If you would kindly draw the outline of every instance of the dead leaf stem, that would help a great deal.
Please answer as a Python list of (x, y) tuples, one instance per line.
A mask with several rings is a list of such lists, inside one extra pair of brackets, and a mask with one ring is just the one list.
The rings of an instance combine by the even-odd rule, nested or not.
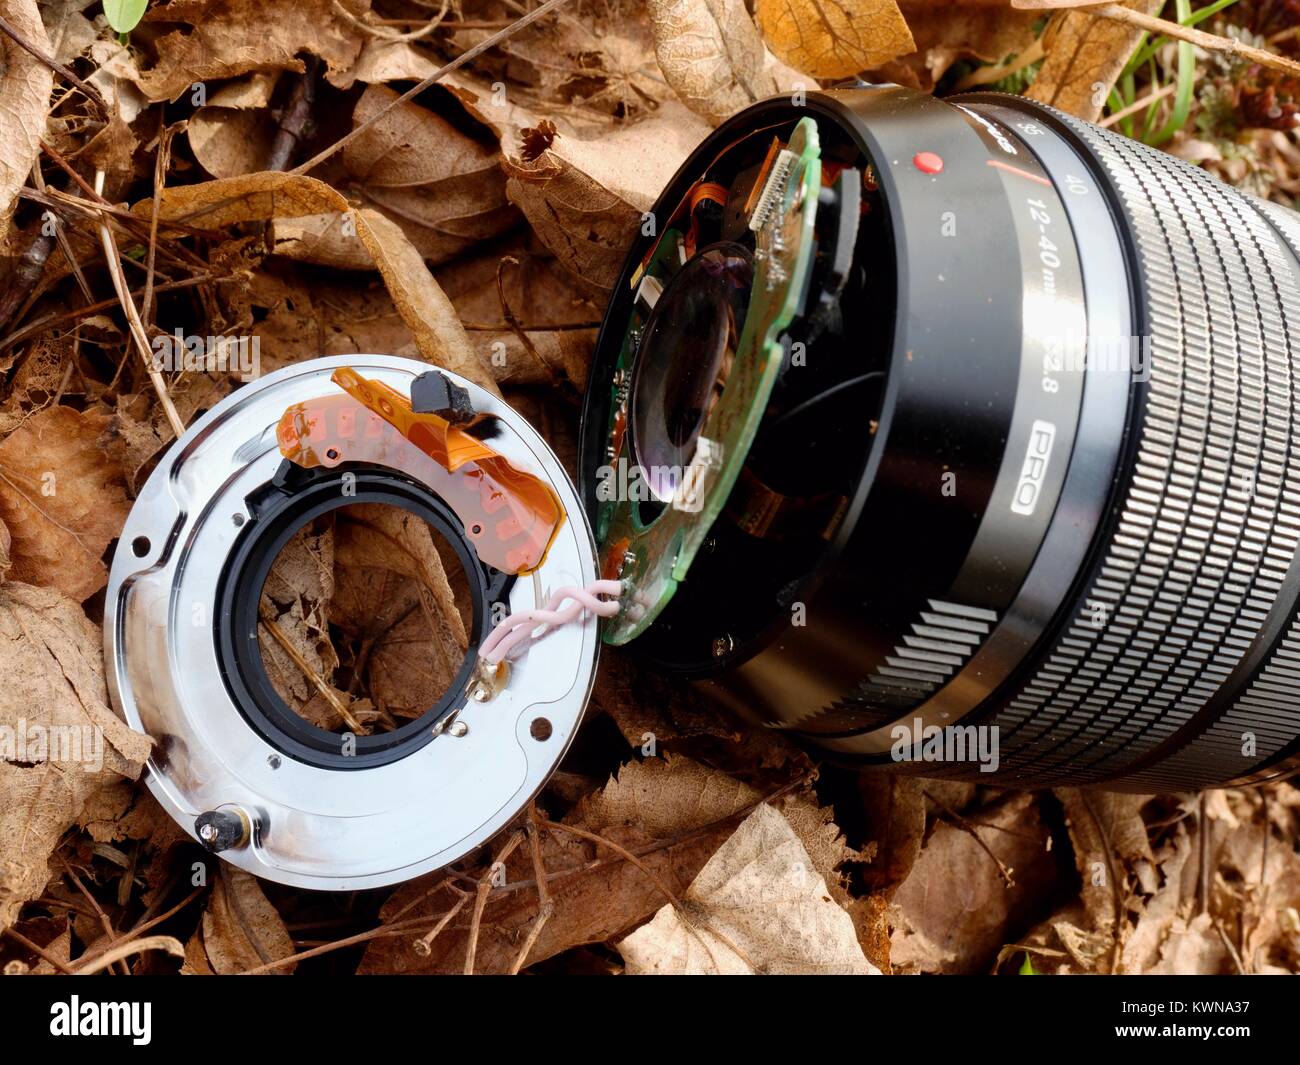
[(960, 828), (969, 834), (995, 864), (1008, 889), (1012, 889), (1016, 886), (1011, 872), (979, 835), (975, 826), (963, 816), (950, 808), (928, 791), (923, 791), (924, 795), (937, 806)]
[(1300, 62), (1253, 46), (1237, 39), (1216, 35), (1113, 3), (1107, 3), (1092, 7), (1078, 9), (1092, 15), (1136, 27), (1151, 33), (1191, 43), (1209, 51), (1237, 56), (1295, 77), (1300, 76)]
[(478, 882), (466, 950), (464, 974), (473, 976), (482, 917), (489, 895), (493, 888), (492, 880), (498, 867), (503, 867), (504, 860), (524, 841), (525, 835), (521, 828), (512, 834)]
[(362, 728), (360, 724), (331, 688), (310, 666), (273, 619), (264, 617), (259, 621), (294, 663), (303, 675), (329, 704), (355, 734), (361, 734)]
[(542, 826), (535, 802), (530, 802), (528, 819), (523, 827), (527, 834), (538, 896), (538, 911), (530, 925), (526, 936), (509, 971), (510, 976), (518, 974), (546, 924), (554, 912), (554, 904), (546, 883), (546, 873), (540, 842)]
[(9, 936), (15, 943), (39, 957), (54, 967), (60, 972), (66, 975), (74, 974), (74, 970), (67, 964), (11, 927), (7, 927), (0, 930), (5, 935)]
[[(374, 24), (364, 21), (352, 13), (338, 0), (332, 0), (334, 11), (347, 22), (360, 30), (367, 35), (386, 42), (394, 43), (415, 41), (424, 38), (440, 27), (448, 10), (449, 0), (442, 0), (440, 8), (436, 16), (416, 30), (402, 33), (386, 29), (386, 23), (399, 22), (407, 23), (411, 20), (400, 20), (380, 19)], [(459, 27), (464, 24), (455, 24)]]
[[(117, 245), (107, 221), (101, 218), (99, 225), (100, 236), (111, 278), (129, 325), (131, 335), (138, 349), (166, 417), (177, 440), (184, 434), (184, 425), (168, 393), (167, 387), (161, 373), (154, 363), (146, 333), (125, 280), (120, 261)], [(97, 197), (102, 197), (105, 175), (103, 169), (97, 169), (94, 192)]]
[(94, 958), (83, 966), (79, 966), (72, 970), (74, 975), (88, 975), (98, 972), (112, 964), (132, 955), (154, 950), (164, 950), (173, 956), (183, 958), (185, 954), (183, 945), (174, 937), (165, 935), (156, 935), (124, 942), (118, 946)]

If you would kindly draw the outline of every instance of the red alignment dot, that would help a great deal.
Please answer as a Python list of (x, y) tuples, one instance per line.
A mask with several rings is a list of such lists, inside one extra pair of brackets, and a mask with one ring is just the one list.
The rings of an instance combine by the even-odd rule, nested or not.
[(925, 151), (916, 154), (912, 160), (918, 170), (928, 174), (940, 174), (944, 168), (943, 159), (936, 153)]

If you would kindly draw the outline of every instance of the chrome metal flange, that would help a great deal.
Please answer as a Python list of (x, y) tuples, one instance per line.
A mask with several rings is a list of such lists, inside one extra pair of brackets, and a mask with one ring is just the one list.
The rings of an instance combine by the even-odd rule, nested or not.
[[(249, 574), (231, 571), (270, 520), (256, 501), (285, 480), (287, 461), (277, 441), (277, 425), (288, 409), (341, 393), (330, 377), (343, 367), (408, 399), (414, 382), (432, 369), (427, 364), (380, 354), (322, 358), (288, 367), (240, 389), (207, 413), (168, 451), (145, 485), (127, 521), (114, 559), (107, 591), (105, 637), (108, 684), (115, 704), (127, 722), (156, 740), (145, 778), (152, 793), (190, 835), (242, 869), (277, 882), (314, 889), (347, 890), (392, 884), (451, 863), (491, 837), (539, 791), (573, 738), (590, 693), (597, 657), (597, 621), (589, 615), (557, 628), (510, 663), (508, 679), (488, 684), (470, 660), (452, 691), (399, 742), (329, 753), (338, 736), (299, 722), (305, 732), (281, 729), (283, 704), (254, 712), (228, 648), (257, 638), (231, 609), (232, 587)], [(496, 419), (490, 447), (515, 469), (549, 487), (564, 516), (540, 566), (477, 595), (469, 658), (494, 620), (486, 607), (494, 594), (510, 613), (541, 608), (556, 588), (589, 585), (596, 577), (592, 538), (579, 502), (559, 461), (529, 424), (500, 399), (454, 374), (444, 378), (465, 390), (474, 412)], [(374, 477), (429, 502), (474, 562), (485, 530), (477, 523), (464, 527), (434, 489), (406, 472), (373, 467)]]

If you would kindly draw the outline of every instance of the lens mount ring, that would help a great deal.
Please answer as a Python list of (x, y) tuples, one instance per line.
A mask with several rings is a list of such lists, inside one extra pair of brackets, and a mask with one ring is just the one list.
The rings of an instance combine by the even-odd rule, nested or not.
[[(315, 766), (351, 771), (394, 762), (433, 740), (439, 723), (464, 704), (477, 661), (477, 647), (490, 629), (488, 575), (453, 512), (425, 487), (382, 467), (320, 467), (308, 472), (284, 460), (268, 490), (248, 498), (256, 519), (246, 522), (219, 580), (215, 630), (218, 658), (230, 692), (240, 712), (266, 740), (287, 756)], [(314, 519), (344, 506), (382, 504), (399, 507), (425, 521), (454, 552), (466, 577), (470, 601), (469, 646), (447, 689), (424, 713), (391, 732), (349, 737), (345, 753), (338, 735), (310, 723), (286, 705), (275, 690), (263, 663), (258, 611), (264, 583), (280, 552), (297, 531)], [(504, 576), (493, 569), (498, 589), (505, 586)]]
[[(431, 708), (414, 737), (353, 767), (302, 759), (270, 729), (254, 727), (233, 695), (216, 636), (222, 577), (239, 545), (263, 515), (257, 501), (284, 486), (275, 426), (287, 408), (339, 393), (330, 376), (344, 366), (407, 397), (414, 381), (430, 370), (425, 363), (378, 354), (323, 358), (290, 366), (237, 390), (197, 421), (165, 455), (142, 489), (128, 518), (111, 569), (105, 609), (106, 676), (113, 703), (127, 723), (156, 741), (144, 777), (150, 790), (178, 824), (197, 839), (197, 818), (235, 810), (250, 831), (221, 856), (250, 873), (288, 885), (325, 890), (354, 890), (396, 883), (455, 861), (502, 829), (543, 785), (577, 732), (594, 677), (599, 641), (594, 617), (557, 627), (540, 645), (512, 659), (506, 684), (473, 699), (459, 682), (451, 705)], [(465, 389), (474, 410), (495, 420), (491, 448), (512, 466), (548, 483), (567, 516), (539, 567), (510, 586), (510, 611), (536, 609), (560, 586), (586, 586), (596, 578), (594, 545), (577, 497), (559, 461), (529, 424), (493, 393), (448, 373), (451, 383)], [(362, 470), (357, 487), (405, 497), (416, 511), (421, 488), (388, 471)], [(435, 497), (426, 512), (458, 531)], [(480, 615), (469, 638), (474, 649), (490, 621)], [(337, 470), (320, 474), (329, 484)]]

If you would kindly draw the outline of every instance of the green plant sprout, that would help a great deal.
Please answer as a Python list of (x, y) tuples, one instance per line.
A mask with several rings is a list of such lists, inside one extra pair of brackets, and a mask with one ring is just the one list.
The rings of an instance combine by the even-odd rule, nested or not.
[(118, 41), (124, 45), (128, 42), (129, 33), (139, 24), (147, 7), (148, 0), (103, 0), (103, 10), (109, 26), (118, 33)]
[[(1187, 123), (1194, 98), (1196, 65), (1194, 46), (1180, 40), (1171, 112), (1166, 122), (1157, 129), (1156, 124), (1164, 94), (1155, 97), (1142, 115), (1140, 129), (1137, 123), (1138, 115), (1132, 112), (1119, 121), (1119, 126), (1126, 135), (1158, 147), (1168, 142)], [(1157, 54), (1169, 41), (1169, 37), (1159, 36), (1152, 40), (1144, 33), (1109, 96), (1108, 109), (1112, 114), (1121, 112), (1138, 102), (1137, 73), (1145, 67), (1149, 76), (1147, 92), (1160, 93), (1165, 87), (1156, 58)], [(1238, 0), (1217, 0), (1202, 8), (1191, 10), (1191, 0), (1175, 0), (1176, 22), (1185, 27), (1193, 27), (1233, 5)]]

